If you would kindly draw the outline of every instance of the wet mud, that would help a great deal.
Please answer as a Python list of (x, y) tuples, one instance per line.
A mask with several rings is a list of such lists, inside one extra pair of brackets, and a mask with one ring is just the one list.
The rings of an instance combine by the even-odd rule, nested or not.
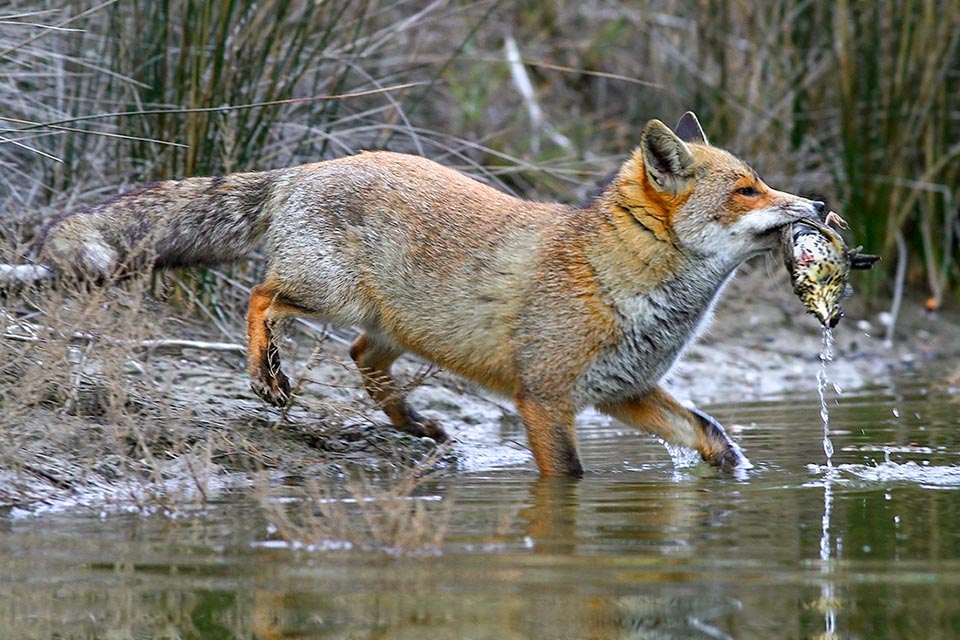
[[(93, 366), (100, 345), (75, 340), (67, 347), (77, 375), (17, 407), (10, 398), (22, 378), (13, 370), (0, 378), (5, 396), (3, 463), (0, 467), (0, 510), (25, 514), (65, 508), (169, 510), (204, 501), (228, 487), (252, 485), (258, 477), (328, 477), (335, 480), (356, 469), (379, 472), (405, 468), (434, 451), (435, 443), (395, 432), (368, 398), (348, 354), (350, 330), (325, 333), (297, 326), (288, 328), (283, 348), (286, 370), (295, 387), (296, 399), (286, 410), (267, 406), (250, 390), (243, 349), (205, 349), (207, 343), (243, 344), (239, 321), (228, 336), (204, 320), (186, 321), (174, 306), (150, 300), (146, 316), (160, 318), (140, 333), (148, 339), (189, 338), (199, 346), (168, 345), (125, 350), (114, 368)], [(821, 335), (819, 323), (803, 311), (784, 276), (773, 276), (765, 265), (735, 279), (723, 296), (710, 329), (684, 355), (663, 382), (678, 399), (710, 412), (710, 404), (797, 394), (807, 398), (816, 389)], [(455, 471), (524, 466), (534, 472), (523, 429), (510, 401), (489, 394), (411, 357), (397, 362), (398, 378), (410, 385), (411, 403), (425, 415), (441, 422), (455, 441), (443, 451), (442, 462)], [(880, 385), (905, 371), (949, 362), (960, 354), (960, 322), (948, 313), (927, 314), (920, 304), (904, 304), (891, 344), (886, 343), (885, 313), (863, 311), (855, 302), (834, 332), (836, 341), (830, 381), (847, 390)], [(5, 348), (24, 360), (23, 344), (8, 338), (30, 320), (4, 315)], [(959, 385), (947, 375), (942, 385)]]

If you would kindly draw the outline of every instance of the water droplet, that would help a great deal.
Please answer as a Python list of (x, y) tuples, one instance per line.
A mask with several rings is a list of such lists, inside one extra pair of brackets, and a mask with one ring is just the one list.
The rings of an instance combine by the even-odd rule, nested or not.
[(700, 456), (698, 452), (692, 449), (669, 443), (661, 440), (661, 442), (667, 450), (676, 469), (681, 469), (695, 467), (700, 461)]

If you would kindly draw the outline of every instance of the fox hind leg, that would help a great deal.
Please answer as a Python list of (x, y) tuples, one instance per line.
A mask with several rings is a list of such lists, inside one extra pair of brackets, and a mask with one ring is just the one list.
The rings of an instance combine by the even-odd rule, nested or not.
[(294, 305), (286, 303), (268, 283), (252, 287), (247, 318), (248, 340), (248, 368), (252, 390), (265, 402), (280, 407), (286, 406), (291, 398), (291, 388), (289, 380), (281, 368), (280, 353), (274, 338), (273, 331), (277, 322), (287, 315), (302, 315), (302, 311)]
[(390, 374), (390, 366), (404, 352), (395, 346), (372, 335), (361, 333), (353, 343), (350, 354), (362, 374), (365, 387), (369, 395), (387, 415), (395, 428), (403, 432), (420, 437), (430, 437), (439, 442), (447, 441), (448, 437), (441, 427), (433, 421), (420, 415), (411, 408)]

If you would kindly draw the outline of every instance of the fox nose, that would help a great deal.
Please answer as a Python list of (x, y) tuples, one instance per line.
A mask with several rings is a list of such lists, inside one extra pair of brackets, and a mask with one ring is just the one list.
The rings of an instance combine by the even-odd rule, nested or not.
[(827, 214), (826, 208), (826, 204), (822, 201), (813, 201), (812, 205), (821, 221), (823, 221)]

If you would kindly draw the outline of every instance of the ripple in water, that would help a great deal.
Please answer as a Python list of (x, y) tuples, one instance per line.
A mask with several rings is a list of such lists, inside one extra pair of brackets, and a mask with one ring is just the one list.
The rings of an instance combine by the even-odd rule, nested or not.
[(842, 472), (866, 481), (886, 483), (893, 482), (909, 482), (932, 488), (960, 487), (960, 467), (954, 466), (925, 466), (912, 461), (901, 463), (887, 461), (874, 465), (864, 465), (846, 464), (839, 467)]

